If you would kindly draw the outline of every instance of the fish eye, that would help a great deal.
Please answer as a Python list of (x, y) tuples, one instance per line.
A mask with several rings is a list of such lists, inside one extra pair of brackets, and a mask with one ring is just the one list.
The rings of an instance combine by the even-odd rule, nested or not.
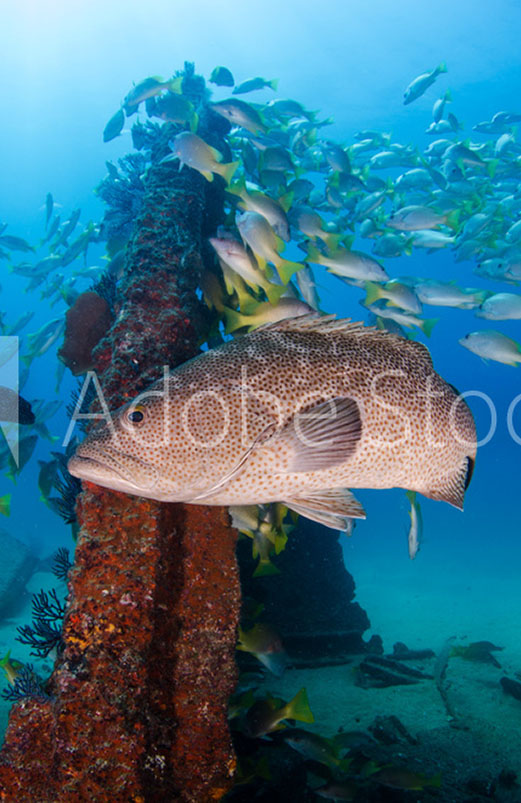
[(130, 424), (139, 424), (143, 422), (145, 417), (144, 409), (140, 406), (136, 406), (128, 411), (126, 415), (126, 422)]

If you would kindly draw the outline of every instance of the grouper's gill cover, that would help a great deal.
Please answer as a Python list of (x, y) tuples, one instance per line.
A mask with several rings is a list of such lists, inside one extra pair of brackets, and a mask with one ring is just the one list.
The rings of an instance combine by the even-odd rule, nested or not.
[(281, 502), (303, 515), (337, 529), (346, 529), (350, 518), (365, 517), (364, 509), (347, 488), (406, 488), (461, 508), (477, 450), (473, 415), (455, 390), (434, 371), (426, 346), (358, 323), (312, 314), (268, 325), (205, 353), (179, 367), (113, 416), (111, 425), (104, 423), (89, 434), (68, 464), (73, 475), (113, 489), (160, 500), (215, 505), (242, 505)]

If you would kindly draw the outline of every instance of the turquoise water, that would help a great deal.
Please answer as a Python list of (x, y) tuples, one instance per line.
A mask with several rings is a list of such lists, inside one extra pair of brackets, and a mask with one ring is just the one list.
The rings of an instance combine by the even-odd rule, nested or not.
[[(0, 65), (4, 116), (0, 136), (0, 221), (9, 224), (6, 233), (37, 243), (44, 234), (46, 194), (51, 192), (62, 220), (81, 207), (80, 228), (101, 218), (104, 206), (92, 191), (106, 173), (105, 160), (115, 162), (132, 148), (128, 120), (120, 137), (104, 144), (101, 131), (133, 84), (150, 75), (169, 76), (187, 60), (195, 62), (196, 72), (208, 79), (214, 66), (227, 65), (238, 82), (257, 75), (280, 80), (276, 97), (293, 98), (335, 122), (319, 133), (348, 147), (358, 131), (366, 129), (392, 133), (392, 142), (411, 144), (422, 152), (435, 137), (425, 135), (434, 101), (450, 88), (452, 100), (445, 110), (454, 113), (464, 128), (440, 136), (478, 144), (495, 141), (500, 136), (475, 133), (472, 126), (502, 110), (520, 114), (521, 58), (519, 47), (521, 9), (516, 2), (438, 2), (433, 5), (405, 2), (248, 3), (170, 2), (76, 2), (24, 0), (2, 11), (3, 51)], [(511, 672), (521, 668), (518, 635), (504, 626), (520, 606), (514, 583), (521, 561), (519, 504), (520, 406), (514, 409), (510, 429), (506, 414), (521, 390), (518, 368), (482, 359), (459, 346), (458, 340), (476, 329), (497, 329), (519, 342), (521, 330), (518, 320), (488, 321), (476, 318), (472, 310), (424, 306), (424, 316), (440, 318), (427, 342), (437, 371), (461, 391), (474, 393), (469, 399), (483, 444), (463, 512), (423, 499), (424, 537), (418, 557), (410, 562), (407, 552), (408, 506), (402, 491), (363, 491), (358, 494), (369, 515), (343, 546), (347, 564), (357, 583), (359, 599), (389, 650), (394, 640), (418, 639), (422, 631), (433, 649), (451, 635), (495, 641), (500, 631)], [(68, 423), (65, 408), (76, 382), (67, 371), (56, 394), (53, 390), (57, 359), (55, 346), (32, 362), (23, 394), (27, 399), (63, 399), (61, 410), (46, 422), (54, 441), (39, 437), (34, 454), (15, 482), (0, 475), (0, 495), (12, 493), (11, 514), (0, 525), (44, 560), (60, 546), (73, 547), (70, 528), (38, 498), (38, 460), (49, 460), (51, 450), (60, 448)], [(476, 259), (456, 261), (452, 247), (430, 253), (416, 247), (411, 255), (383, 260), (389, 275), (434, 278), (494, 292), (518, 292), (518, 286), (475, 276)], [(42, 287), (27, 293), (27, 280), (8, 271), (8, 260), (0, 262), (1, 310), (8, 327), (28, 308), (35, 311), (23, 337), (67, 310), (64, 300), (52, 307), (40, 296)], [(347, 317), (362, 318), (361, 292), (315, 268), (323, 310)], [(412, 104), (403, 106), (403, 90), (415, 77), (446, 61), (448, 70)], [(0, 657), (10, 648), (25, 661), (28, 653), (14, 646), (16, 618), (10, 617), (0, 632)], [(508, 157), (515, 176), (520, 144), (516, 123), (507, 127), (517, 141)], [(275, 95), (268, 89), (239, 97), (247, 102), (266, 103)], [(100, 265), (102, 247), (90, 248), (87, 265)], [(407, 168), (398, 167), (376, 173), (393, 180)], [(216, 101), (228, 97), (228, 90), (210, 85)], [(355, 246), (370, 253), (373, 240), (358, 238)], [(488, 617), (477, 603), (485, 596), (490, 600)], [(86, 289), (91, 281), (81, 278), (76, 289)], [(14, 263), (27, 255), (11, 253)]]

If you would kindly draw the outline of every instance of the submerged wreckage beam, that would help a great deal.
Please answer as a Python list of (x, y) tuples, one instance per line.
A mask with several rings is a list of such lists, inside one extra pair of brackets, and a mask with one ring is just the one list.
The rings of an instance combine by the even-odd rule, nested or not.
[[(80, 532), (74, 566), (69, 576), (69, 602), (63, 630), (64, 647), (47, 687), (49, 698), (29, 698), (14, 705), (0, 760), (0, 800), (107, 801), (212, 801), (220, 799), (232, 785), (235, 758), (227, 726), (227, 702), (237, 679), (234, 657), (240, 598), (240, 589), (235, 554), (236, 531), (230, 528), (226, 509), (164, 504), (86, 485), (78, 506)], [(204, 220), (223, 204), (218, 181), (211, 185), (195, 171), (180, 171), (169, 162), (153, 166), (146, 175), (143, 206), (128, 248), (116, 322), (95, 352), (95, 366), (110, 410), (133, 397), (161, 374), (163, 365), (176, 365), (197, 353), (203, 319), (196, 291), (203, 264)]]

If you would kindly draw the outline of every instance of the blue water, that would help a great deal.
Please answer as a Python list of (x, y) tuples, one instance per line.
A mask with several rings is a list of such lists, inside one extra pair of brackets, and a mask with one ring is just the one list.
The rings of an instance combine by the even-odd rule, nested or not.
[[(425, 134), (434, 100), (450, 87), (453, 99), (450, 109), (465, 126), (460, 138), (484, 143), (488, 138), (472, 133), (471, 126), (501, 110), (521, 112), (521, 53), (519, 49), (521, 5), (510, 0), (419, 3), (415, 0), (364, 0), (317, 2), (212, 3), (195, 0), (128, 2), (21, 0), (2, 9), (2, 58), (0, 64), (3, 118), (0, 134), (0, 220), (9, 224), (7, 232), (37, 242), (44, 232), (46, 194), (51, 191), (64, 217), (81, 206), (80, 226), (101, 218), (104, 206), (92, 191), (105, 174), (105, 160), (115, 161), (131, 149), (128, 121), (121, 137), (103, 145), (102, 130), (132, 85), (149, 75), (169, 76), (187, 60), (195, 62), (196, 72), (208, 78), (216, 64), (230, 67), (237, 82), (256, 75), (279, 78), (278, 97), (294, 98), (336, 121), (324, 134), (347, 146), (360, 128), (391, 132), (393, 141), (425, 148), (430, 140)], [(472, 330), (489, 327), (470, 311), (425, 307), (425, 314), (441, 318), (428, 342), (437, 371), (460, 390), (484, 393), (498, 416), (495, 432), (480, 450), (463, 514), (441, 503), (422, 501), (426, 536), (417, 560), (424, 577), (434, 585), (443, 572), (454, 579), (490, 576), (499, 589), (502, 576), (510, 578), (521, 564), (519, 501), (520, 445), (507, 430), (507, 407), (521, 391), (519, 369), (483, 360), (460, 347), (456, 341)], [(407, 508), (402, 491), (364, 492), (358, 494), (369, 512), (367, 522), (359, 524), (344, 551), (353, 576), (379, 576), (382, 597), (393, 607), (393, 571), (413, 577), (406, 544)], [(65, 405), (48, 424), (56, 442), (40, 439), (33, 457), (16, 482), (0, 476), (0, 494), (13, 493), (11, 516), (0, 524), (43, 558), (60, 546), (73, 546), (69, 528), (39, 500), (37, 460), (50, 460), (50, 449), (59, 448), (68, 424), (64, 408), (76, 383), (67, 373), (58, 392)], [(515, 288), (474, 277), (471, 261), (456, 262), (450, 248), (431, 255), (417, 248), (412, 256), (385, 261), (391, 277), (405, 274), (459, 281), (461, 285), (516, 292)], [(51, 309), (38, 291), (25, 293), (27, 280), (7, 273), (6, 262), (0, 262), (1, 310), (11, 324), (27, 309), (35, 310), (29, 333), (66, 310), (64, 302)], [(315, 269), (324, 310), (359, 319), (361, 294)], [(54, 398), (55, 347), (33, 362), (23, 394), (28, 398)], [(445, 60), (449, 71), (409, 107), (402, 104), (403, 90), (414, 77)], [(482, 438), (491, 426), (490, 407), (480, 398), (469, 399)], [(518, 320), (489, 325), (520, 341), (521, 327)], [(272, 98), (270, 89), (240, 97), (262, 103)], [(103, 252), (92, 248), (88, 264), (98, 264)], [(228, 97), (228, 89), (212, 87), (216, 100)], [(521, 404), (513, 420), (521, 438)], [(384, 176), (397, 176), (401, 170), (378, 172)], [(368, 251), (371, 240), (356, 243)], [(4, 645), (10, 643), (8, 631), (2, 633)], [(505, 598), (505, 608), (519, 602)]]

